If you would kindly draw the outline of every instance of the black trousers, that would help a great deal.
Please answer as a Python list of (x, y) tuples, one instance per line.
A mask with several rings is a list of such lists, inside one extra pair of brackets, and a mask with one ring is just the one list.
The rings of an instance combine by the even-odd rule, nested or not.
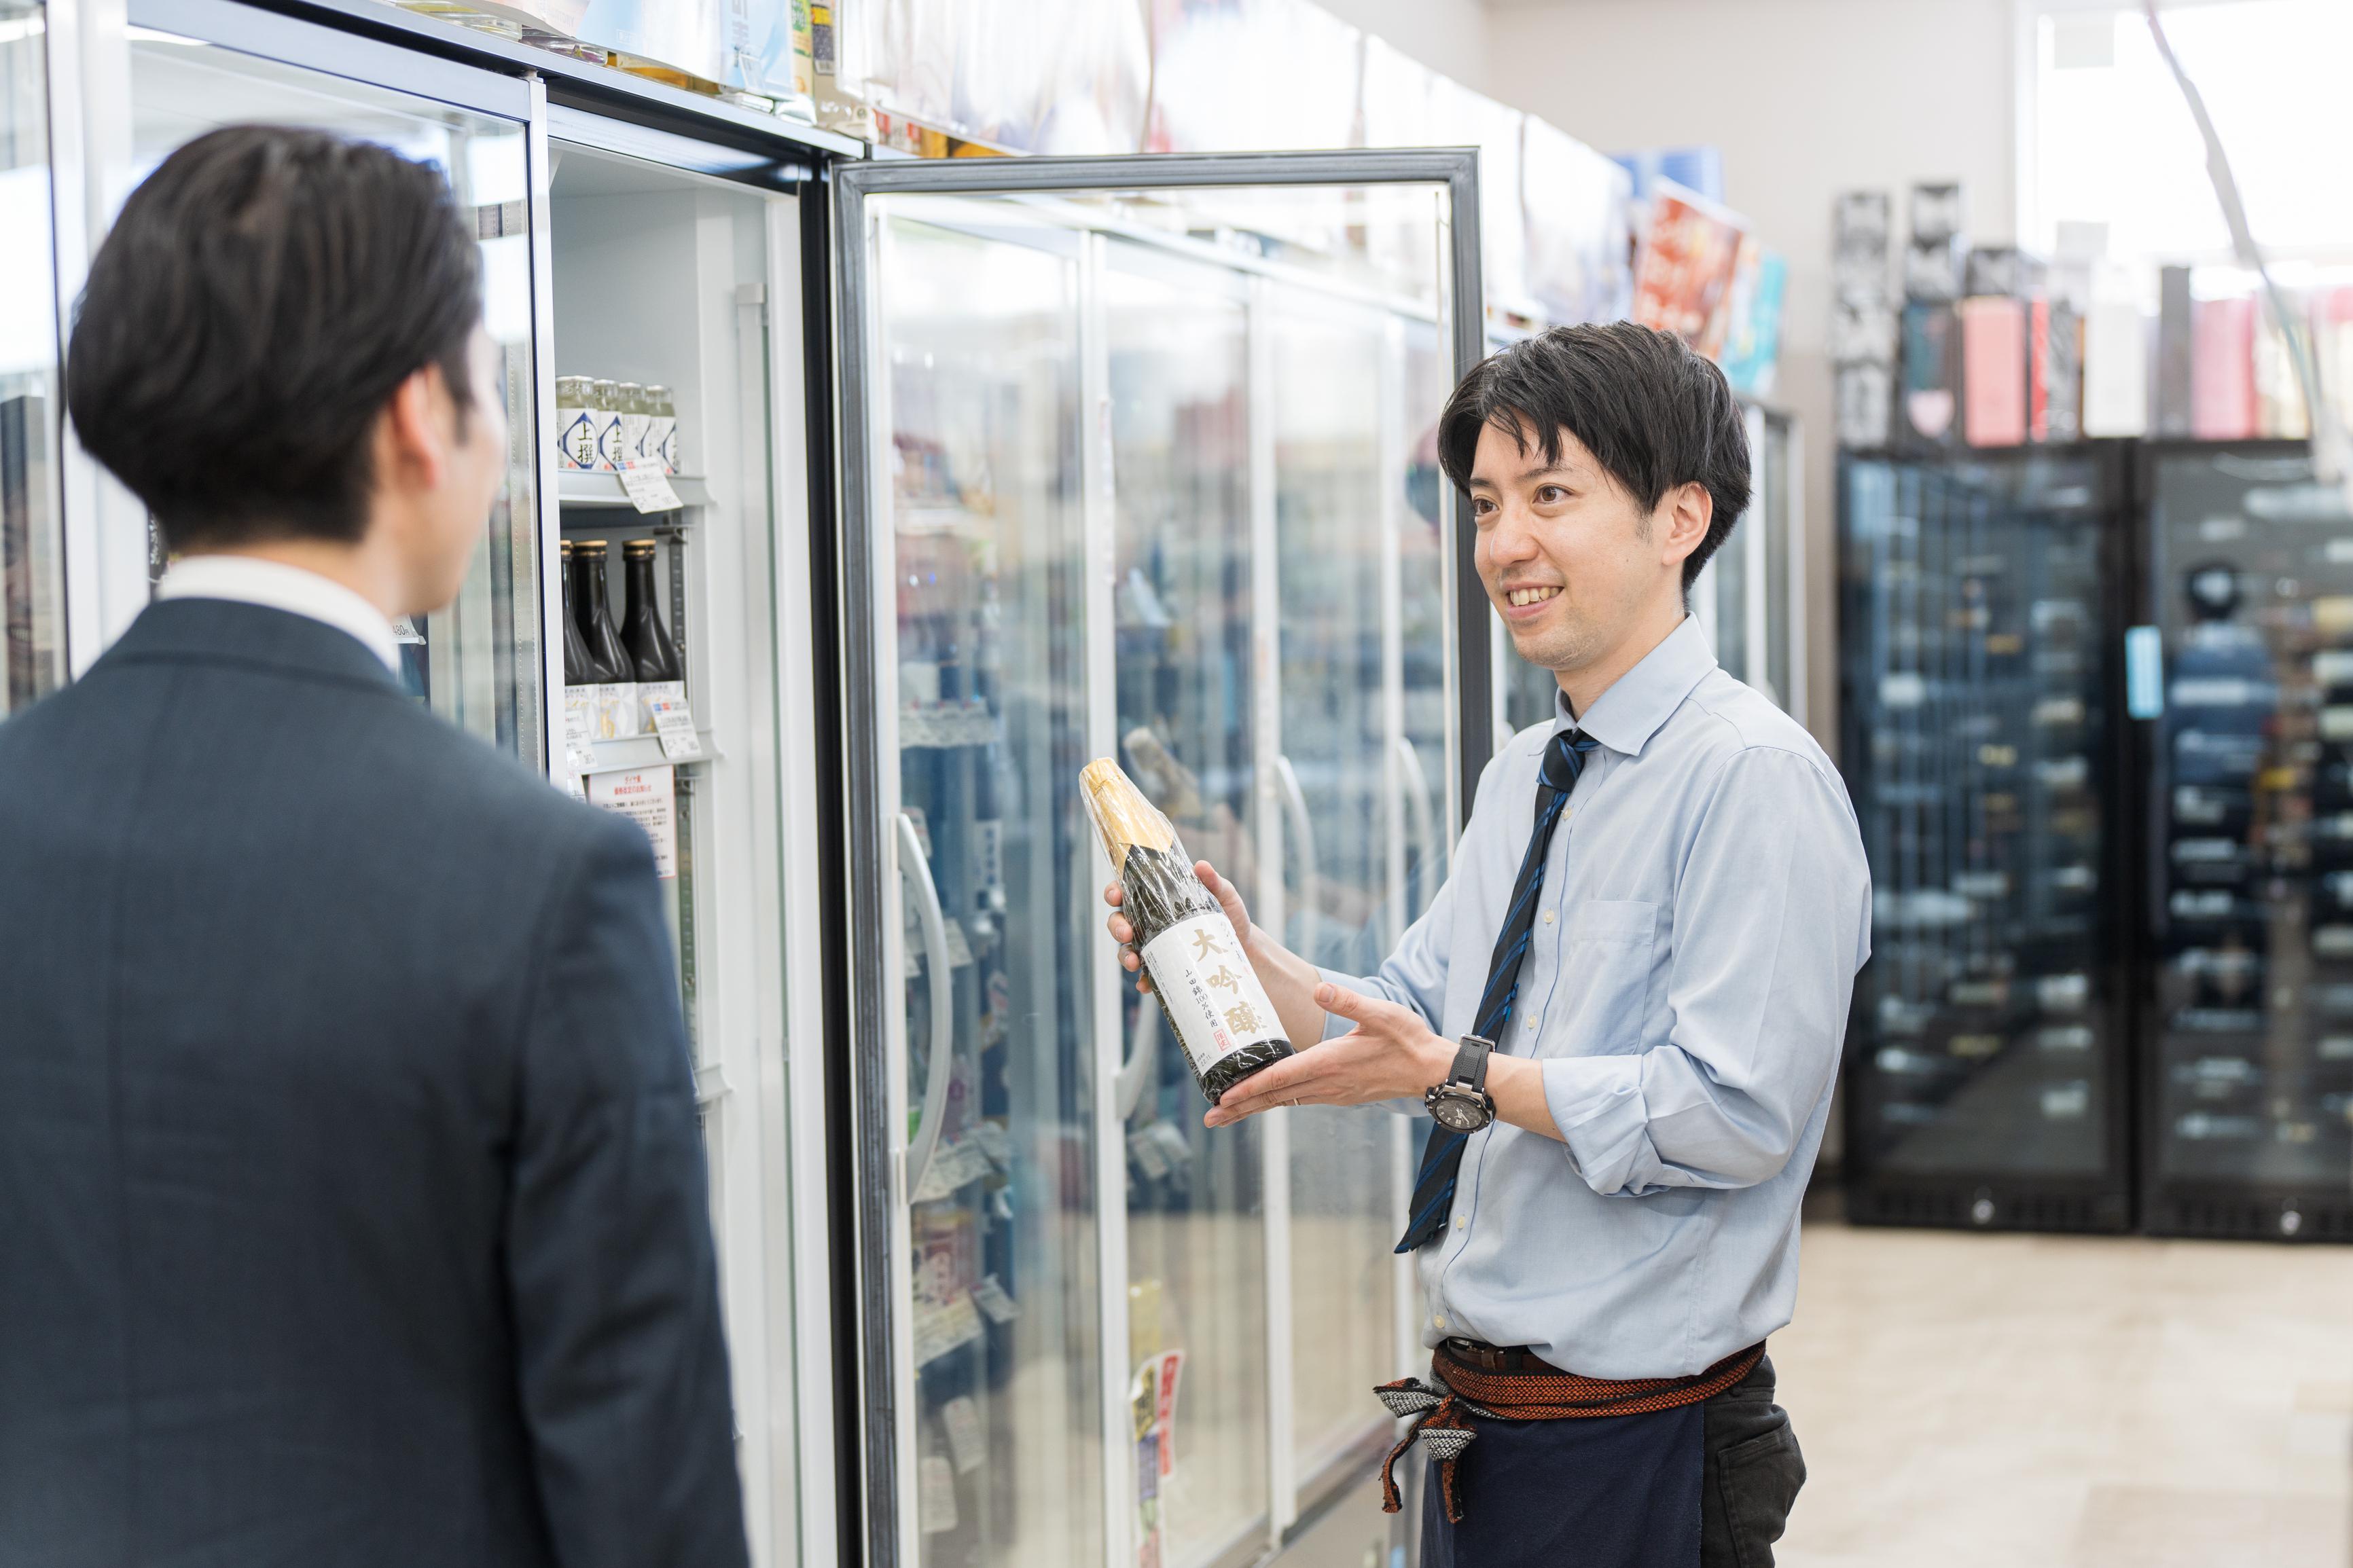
[[(1689, 1490), (1671, 1474), (1600, 1478), (1577, 1472), (1594, 1458), (1603, 1426), (1619, 1420), (1658, 1423), (1667, 1442), (1684, 1441), (1695, 1423), (1703, 1453), (1699, 1476), (1698, 1568), (1774, 1568), (1774, 1551), (1806, 1472), (1788, 1414), (1774, 1402), (1775, 1374), (1768, 1356), (1745, 1380), (1697, 1407), (1659, 1415), (1518, 1423), (1478, 1422), (1479, 1434), (1461, 1464), (1479, 1472), (1464, 1479), (1465, 1521), (1460, 1528), (1446, 1521), (1433, 1467), (1424, 1487), (1420, 1568), (1514, 1568), (1517, 1562), (1562, 1562), (1560, 1542), (1577, 1542), (1577, 1568), (1621, 1568), (1621, 1563), (1689, 1563), (1690, 1539), (1630, 1541), (1615, 1533), (1632, 1522), (1624, 1513), (1588, 1521), (1563, 1519), (1563, 1498), (1601, 1479), (1606, 1498), (1643, 1512), (1646, 1489), (1651, 1510), (1688, 1518)], [(1605, 1443), (1609, 1449), (1656, 1458), (1656, 1448)]]

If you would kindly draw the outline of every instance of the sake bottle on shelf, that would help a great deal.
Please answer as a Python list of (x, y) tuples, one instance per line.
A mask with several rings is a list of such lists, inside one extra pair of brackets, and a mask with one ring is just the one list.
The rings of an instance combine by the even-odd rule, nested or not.
[(1170, 1026), (1203, 1093), (1214, 1104), (1232, 1085), (1294, 1053), (1222, 907), (1199, 880), (1169, 818), (1151, 805), (1114, 761), (1105, 758), (1090, 763), (1082, 773), (1087, 807), (1124, 892), (1121, 908), (1135, 929), (1135, 943)]

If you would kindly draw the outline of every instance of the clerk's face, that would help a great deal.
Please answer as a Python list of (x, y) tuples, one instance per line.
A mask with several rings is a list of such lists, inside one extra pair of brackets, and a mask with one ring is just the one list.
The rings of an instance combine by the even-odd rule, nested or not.
[(1477, 527), (1475, 557), (1482, 582), (1522, 658), (1556, 672), (1575, 671), (1613, 650), (1663, 590), (1680, 591), (1680, 563), (1663, 562), (1656, 521), (1566, 428), (1559, 432), (1557, 456), (1549, 459), (1525, 424), (1514, 433), (1491, 423), (1482, 429), (1468, 486)]

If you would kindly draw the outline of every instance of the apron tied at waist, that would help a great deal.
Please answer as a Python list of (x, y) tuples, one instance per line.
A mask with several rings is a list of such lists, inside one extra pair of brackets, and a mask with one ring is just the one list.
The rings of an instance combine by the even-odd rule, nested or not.
[(1456, 1462), (1476, 1436), (1470, 1417), (1523, 1421), (1587, 1418), (1647, 1414), (1700, 1403), (1737, 1384), (1758, 1365), (1766, 1348), (1761, 1342), (1729, 1355), (1699, 1373), (1677, 1377), (1624, 1380), (1590, 1378), (1560, 1371), (1529, 1357), (1530, 1365), (1516, 1372), (1492, 1372), (1459, 1358), (1441, 1344), (1432, 1354), (1432, 1385), (1412, 1376), (1377, 1386), (1375, 1392), (1395, 1417), (1419, 1418), (1390, 1451), (1382, 1468), (1383, 1511), (1399, 1512), (1402, 1499), (1393, 1472), (1396, 1462), (1417, 1439), (1437, 1465), (1447, 1521), (1460, 1524), (1462, 1515), (1456, 1483)]

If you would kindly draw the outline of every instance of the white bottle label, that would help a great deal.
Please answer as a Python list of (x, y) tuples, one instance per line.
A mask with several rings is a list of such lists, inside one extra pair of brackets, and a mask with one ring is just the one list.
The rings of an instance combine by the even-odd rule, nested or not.
[(593, 471), (596, 466), (596, 435), (593, 413), (586, 409), (569, 410), (559, 438), (560, 463), (563, 468), (577, 471)]
[(621, 416), (617, 411), (593, 408), (590, 412), (596, 456), (595, 467), (597, 471), (618, 472), (621, 467)]
[(648, 458), (659, 460), (670, 474), (679, 473), (678, 458), (677, 421), (674, 415), (653, 415), (649, 417), (649, 427), (646, 441)]
[(1145, 944), (1141, 954), (1175, 1024), (1180, 1041), (1197, 1078), (1236, 1051), (1283, 1037), (1279, 1018), (1240, 946), (1230, 921), (1219, 911), (1184, 919)]

